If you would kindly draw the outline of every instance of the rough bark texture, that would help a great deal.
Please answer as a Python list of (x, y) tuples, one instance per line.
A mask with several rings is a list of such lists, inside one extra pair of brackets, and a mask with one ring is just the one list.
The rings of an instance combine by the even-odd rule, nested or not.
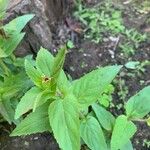
[(66, 5), (66, 0), (10, 0), (10, 3), (7, 11), (6, 20), (4, 21), (8, 22), (14, 18), (21, 15), (26, 14), (32, 13), (35, 14), (35, 17), (28, 24), (25, 29), (26, 35), (24, 39), (17, 49), (16, 54), (20, 56), (23, 56), (30, 53), (36, 53), (38, 49), (42, 46), (48, 49), (52, 48), (51, 47), (51, 42), (52, 36), (51, 31), (51, 27), (55, 22), (56, 20), (60, 19), (66, 9), (65, 7)]

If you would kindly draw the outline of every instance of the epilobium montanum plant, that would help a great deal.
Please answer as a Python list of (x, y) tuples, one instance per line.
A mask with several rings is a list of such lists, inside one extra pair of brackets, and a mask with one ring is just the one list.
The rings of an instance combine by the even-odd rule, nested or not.
[(25, 33), (20, 32), (28, 22), (32, 19), (34, 15), (25, 15), (17, 18), (5, 25), (3, 25), (3, 19), (5, 14), (5, 10), (7, 6), (8, 1), (6, 0), (1, 0), (0, 3), (0, 115), (5, 119), (2, 121), (7, 121), (11, 124), (12, 122), (16, 124), (20, 121), (14, 119), (15, 109), (17, 104), (22, 95), (31, 87), (32, 83), (29, 79), (25, 73), (24, 67), (23, 62), (24, 64), (24, 58), (16, 58), (13, 52), (23, 38), (25, 34)]
[(129, 99), (125, 106), (126, 113), (115, 118), (111, 113), (101, 106), (98, 100), (101, 95), (110, 84), (122, 67), (123, 66), (108, 66), (103, 68), (99, 68), (70, 83), (62, 69), (66, 53), (66, 47), (62, 47), (59, 51), (55, 58), (46, 50), (42, 48), (39, 50), (35, 64), (28, 60), (25, 61), (25, 69), (27, 74), (35, 85), (28, 91), (25, 94), (21, 99), (16, 109), (15, 116), (16, 120), (26, 113), (29, 113), (14, 130), (11, 134), (11, 136), (18, 136), (47, 131), (52, 132), (58, 143), (60, 148), (64, 150), (79, 150), (81, 146), (81, 140), (92, 150), (118, 150), (133, 149), (130, 139), (136, 131), (136, 127), (132, 121), (143, 117), (150, 112), (150, 100), (149, 98), (150, 86), (143, 89), (137, 94)]

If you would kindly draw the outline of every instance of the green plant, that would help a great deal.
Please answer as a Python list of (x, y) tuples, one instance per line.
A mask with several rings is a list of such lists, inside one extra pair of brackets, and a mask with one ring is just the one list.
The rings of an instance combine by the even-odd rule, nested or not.
[(133, 76), (133, 74), (134, 73), (135, 74), (139, 76), (140, 76), (145, 72), (145, 68), (146, 66), (150, 66), (150, 61), (146, 60), (142, 62), (136, 61), (130, 61), (127, 63), (125, 65), (126, 68), (132, 70), (132, 72), (134, 72), (131, 74), (128, 73), (129, 77), (130, 75)]
[(103, 4), (102, 2), (92, 7), (88, 7), (80, 3), (80, 10), (77, 6), (77, 10), (74, 14), (74, 15), (79, 21), (83, 23), (84, 27), (84, 38), (90, 39), (91, 40), (96, 43), (102, 42), (104, 37), (107, 38), (111, 36), (118, 37), (119, 37), (119, 42), (116, 44), (119, 46), (120, 50), (127, 58), (132, 55), (135, 54), (135, 50), (138, 48), (141, 43), (147, 39), (147, 34), (143, 34), (139, 32), (135, 29), (134, 28), (128, 29), (126, 27), (123, 22), (122, 11), (122, 9), (116, 8), (114, 8), (114, 5), (110, 2), (106, 2)]
[(105, 6), (101, 5), (96, 6), (92, 8), (88, 8), (84, 7), (76, 12), (74, 15), (85, 25), (85, 38), (92, 39), (93, 42), (99, 43), (104, 38), (102, 38), (104, 33), (107, 32), (113, 34), (117, 34), (121, 32), (124, 32), (125, 26), (124, 28), (123, 22), (121, 16), (121, 11), (116, 10), (110, 6), (106, 4)]
[[(79, 140), (79, 127), (80, 129), (79, 122), (79, 117), (82, 117), (82, 114), (80, 114), (80, 110), (86, 108), (95, 101), (99, 95), (112, 80), (121, 68), (120, 66), (112, 66), (98, 69), (90, 73), (78, 80), (74, 81), (71, 83), (68, 81), (63, 71), (62, 70), (62, 66), (65, 58), (66, 48), (62, 48), (58, 54), (55, 58), (47, 51), (43, 49), (40, 50), (37, 56), (36, 63), (36, 68), (29, 62), (31, 61), (26, 60), (25, 65), (26, 71), (29, 76), (36, 86), (30, 89), (22, 98), (20, 102), (17, 107), (15, 117), (16, 119), (33, 108), (33, 112), (26, 118), (22, 122), (15, 130), (11, 135), (17, 135), (33, 133), (39, 131), (39, 132), (52, 129), (57, 140), (61, 148), (66, 149), (70, 146), (70, 149), (79, 149), (80, 145)], [(98, 82), (95, 80), (90, 84), (87, 82), (93, 78), (97, 79), (102, 82)], [(59, 121), (62, 125), (61, 132), (59, 133), (58, 129)], [(20, 126), (27, 124), (30, 126), (27, 130)], [(102, 77), (107, 75), (107, 79), (102, 81)], [(65, 133), (67, 135), (67, 139), (68, 140), (64, 139)], [(109, 71), (113, 71), (111, 75), (109, 75)], [(100, 89), (96, 87), (100, 85)], [(89, 85), (89, 91), (87, 89)], [(37, 128), (34, 127), (35, 124)]]
[(146, 34), (142, 34), (137, 31), (138, 30), (133, 29), (127, 30), (126, 28), (125, 33), (126, 37), (130, 40), (132, 41), (130, 42), (133, 42), (135, 46), (135, 48), (138, 48), (139, 47), (139, 43), (140, 43), (146, 40), (147, 36)]
[(126, 57), (128, 58), (130, 56), (134, 54), (135, 54), (135, 50), (140, 47), (138, 46), (142, 43), (141, 42), (147, 41), (146, 40), (147, 38), (147, 34), (143, 34), (137, 31), (137, 30), (133, 28), (131, 29), (125, 29), (123, 33), (122, 31), (123, 36), (124, 34), (123, 38), (124, 40), (123, 41), (119, 43), (119, 48), (121, 48), (121, 50), (125, 56)]
[[(5, 9), (8, 1), (5, 1), (1, 0), (0, 3), (0, 23), (1, 21), (0, 28), (0, 113), (6, 121), (7, 121), (11, 124), (12, 122), (16, 124), (20, 121), (14, 119), (15, 109), (17, 104), (22, 95), (28, 90), (32, 84), (28, 77), (25, 74), (24, 66), (22, 65), (24, 62), (24, 58), (16, 58), (13, 52), (23, 38), (25, 34), (21, 32), (21, 31), (27, 23), (29, 21), (33, 18), (34, 15), (25, 15), (17, 18), (5, 25), (4, 26), (2, 20), (4, 17), (5, 13)], [(25, 58), (31, 58), (29, 56)]]
[(9, 0), (0, 0), (0, 20), (4, 18), (5, 15), (5, 11), (7, 7), (8, 3)]
[(132, 29), (127, 29), (122, 33), (124, 34), (124, 38), (123, 42), (119, 43), (119, 47), (120, 47), (122, 52), (124, 53), (125, 57), (128, 57), (134, 54), (135, 54), (135, 50), (138, 48), (139, 48), (140, 43), (145, 41), (147, 39), (147, 35), (146, 34), (142, 34), (137, 31), (138, 30)]
[(82, 10), (82, 1), (84, 0), (74, 0), (75, 6), (77, 8), (79, 9), (77, 10)]
[(147, 146), (145, 147), (150, 148), (150, 141), (146, 139), (144, 139), (143, 142), (143, 146)]
[(120, 43), (119, 45), (119, 49), (120, 47), (122, 52), (123, 52), (124, 56), (128, 58), (130, 56), (134, 54), (135, 54), (135, 50), (134, 46), (130, 43), (124, 43), (126, 44)]
[(98, 100), (101, 105), (107, 108), (107, 107), (112, 106), (113, 106), (112, 99), (112, 95), (114, 91), (114, 87), (111, 83), (105, 90), (102, 94)]
[[(111, 148), (111, 150), (125, 149), (128, 147), (132, 148), (130, 139), (136, 131), (136, 127), (132, 121), (133, 120), (144, 117), (148, 113), (150, 112), (150, 102), (149, 97), (150, 87), (145, 88), (137, 94), (129, 99), (125, 106), (126, 111), (126, 115), (121, 115), (116, 118), (109, 112), (99, 104), (97, 104), (97, 100), (108, 87), (113, 79), (120, 70), (122, 66), (110, 66), (102, 68), (99, 68), (74, 81), (69, 81), (62, 69), (66, 52), (66, 47), (62, 47), (59, 51), (55, 58), (46, 50), (42, 48), (39, 50), (35, 64), (28, 60), (25, 61), (25, 68), (27, 74), (33, 82), (35, 86), (30, 89), (21, 99), (16, 109), (15, 118), (17, 119), (26, 113), (32, 110), (27, 116), (14, 130), (10, 136), (17, 136), (30, 134), (40, 132), (48, 131), (53, 133), (61, 149), (66, 150), (80, 150), (80, 138), (82, 138), (85, 143), (90, 149), (95, 150), (101, 149), (106, 150)], [(89, 112), (88, 107), (92, 108)]]

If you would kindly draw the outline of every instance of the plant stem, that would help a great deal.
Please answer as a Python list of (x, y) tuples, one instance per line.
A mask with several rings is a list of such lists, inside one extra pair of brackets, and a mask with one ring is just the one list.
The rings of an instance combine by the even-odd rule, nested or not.
[(146, 122), (146, 119), (131, 119), (132, 121), (141, 122)]
[(11, 54), (10, 57), (11, 58), (14, 63), (16, 59), (16, 58), (14, 54)]

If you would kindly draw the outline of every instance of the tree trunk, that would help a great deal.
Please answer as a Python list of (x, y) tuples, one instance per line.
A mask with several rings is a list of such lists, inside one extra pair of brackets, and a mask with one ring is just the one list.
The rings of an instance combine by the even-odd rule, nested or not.
[(16, 51), (16, 54), (20, 56), (23, 56), (28, 54), (31, 53), (35, 54), (40, 47), (41, 46), (45, 48), (50, 49), (51, 47), (52, 36), (51, 33), (51, 26), (53, 26), (55, 22), (61, 19), (67, 9), (66, 10), (67, 3), (66, 5), (66, 0), (10, 0), (9, 6), (7, 10), (7, 13), (5, 22), (8, 22), (18, 16), (20, 16), (26, 14), (31, 14), (29, 13), (35, 14), (35, 16), (28, 24), (25, 29), (26, 35), (24, 39), (18, 47)]

